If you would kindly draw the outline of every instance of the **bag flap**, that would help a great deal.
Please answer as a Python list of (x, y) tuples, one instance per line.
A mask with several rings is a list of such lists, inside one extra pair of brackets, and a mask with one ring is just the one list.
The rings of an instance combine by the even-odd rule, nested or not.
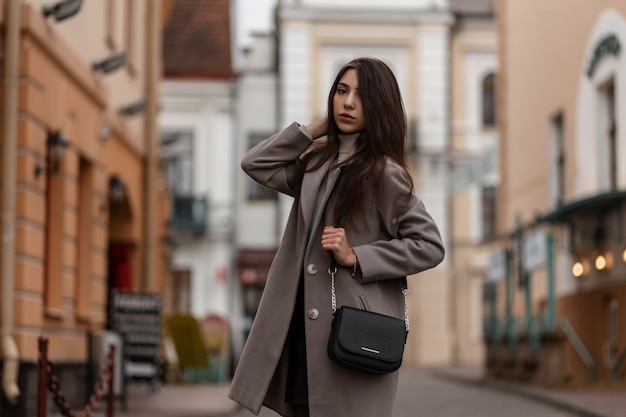
[(336, 313), (338, 340), (340, 346), (347, 351), (357, 354), (390, 362), (401, 360), (406, 340), (406, 330), (404, 321), (397, 318), (346, 306), (342, 306)]

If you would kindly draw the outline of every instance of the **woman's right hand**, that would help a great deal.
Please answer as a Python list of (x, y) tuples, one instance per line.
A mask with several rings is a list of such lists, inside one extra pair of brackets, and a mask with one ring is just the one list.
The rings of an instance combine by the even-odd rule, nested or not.
[(321, 118), (306, 125), (307, 128), (311, 134), (312, 138), (315, 139), (326, 135), (328, 127), (328, 118), (329, 117), (325, 116)]

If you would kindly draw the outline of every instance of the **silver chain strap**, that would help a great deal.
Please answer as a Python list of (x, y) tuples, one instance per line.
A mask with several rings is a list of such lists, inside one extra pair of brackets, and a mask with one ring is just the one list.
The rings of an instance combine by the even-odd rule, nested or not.
[[(335, 279), (335, 275), (337, 271), (337, 266), (332, 267), (332, 266), (328, 268), (328, 272), (331, 278), (331, 303), (333, 314), (333, 316), (336, 312), (336, 302)], [(402, 291), (404, 299), (404, 318), (405, 326), (407, 333), (409, 330), (409, 318), (407, 297), (410, 290), (409, 288), (403, 288)]]
[(409, 330), (409, 320), (408, 305), (407, 298), (408, 294), (411, 290), (407, 287), (408, 288), (403, 288), (402, 291), (404, 298), (404, 310), (405, 322), (405, 326), (407, 333)]
[(336, 266), (334, 267), (329, 267), (328, 271), (331, 277), (331, 303), (333, 314), (334, 315), (336, 311), (336, 303), (335, 282), (335, 275), (337, 271), (337, 267)]

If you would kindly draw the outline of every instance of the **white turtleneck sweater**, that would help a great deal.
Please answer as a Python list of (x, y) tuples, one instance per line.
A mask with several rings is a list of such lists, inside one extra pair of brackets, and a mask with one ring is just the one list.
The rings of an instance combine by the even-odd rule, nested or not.
[[(356, 141), (360, 133), (354, 133), (350, 134), (340, 134), (339, 137), (340, 142), (339, 151), (337, 158), (337, 162), (340, 163), (344, 161), (350, 157), (355, 151), (356, 147)], [(305, 134), (309, 139), (314, 140), (308, 128), (304, 125), (298, 125), (303, 134)]]
[(340, 163), (344, 161), (354, 154), (356, 147), (356, 141), (360, 133), (356, 133), (352, 134), (343, 134), (339, 135), (340, 144), (338, 153), (337, 162)]
[[(341, 163), (353, 155), (356, 149), (356, 142), (360, 133), (355, 133), (351, 134), (339, 134), (339, 149), (337, 157), (337, 163)], [(323, 209), (320, 205), (323, 200), (320, 196), (325, 195), (327, 184), (332, 181), (334, 176), (338, 175), (338, 169), (333, 169), (327, 176), (325, 181), (323, 181), (318, 192), (318, 196), (316, 200), (316, 205), (315, 212), (318, 212)], [(300, 125), (300, 130), (308, 137), (312, 140), (314, 140), (308, 129), (304, 125)]]

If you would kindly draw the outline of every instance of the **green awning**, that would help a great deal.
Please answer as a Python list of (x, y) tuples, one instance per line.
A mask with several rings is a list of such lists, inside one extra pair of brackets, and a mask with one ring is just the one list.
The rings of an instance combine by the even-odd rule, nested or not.
[(626, 198), (626, 190), (614, 190), (570, 202), (559, 207), (552, 212), (541, 217), (540, 220), (544, 222), (559, 223), (568, 221), (574, 215), (598, 215), (610, 210), (614, 209), (621, 205)]

